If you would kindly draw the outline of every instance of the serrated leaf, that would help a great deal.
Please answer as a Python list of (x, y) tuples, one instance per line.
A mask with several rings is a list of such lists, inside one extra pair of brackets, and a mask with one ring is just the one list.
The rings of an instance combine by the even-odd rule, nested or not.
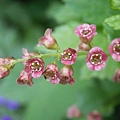
[(116, 9), (120, 10), (120, 0), (111, 0), (111, 5), (112, 9)]
[(111, 27), (116, 30), (120, 30), (120, 13), (119, 15), (115, 15), (110, 17), (106, 19), (105, 18), (105, 23), (109, 25)]

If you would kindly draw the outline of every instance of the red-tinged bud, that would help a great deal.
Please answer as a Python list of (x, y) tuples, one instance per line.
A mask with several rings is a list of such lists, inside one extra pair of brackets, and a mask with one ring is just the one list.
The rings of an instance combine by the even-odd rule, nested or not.
[(46, 79), (52, 83), (52, 84), (56, 84), (60, 82), (60, 76), (57, 65), (52, 63), (52, 64), (47, 65), (46, 69), (43, 73), (43, 74), (45, 78)]
[(120, 84), (120, 68), (118, 69), (116, 69), (115, 75), (113, 77), (113, 81), (115, 82), (119, 82)]
[(44, 37), (43, 35), (40, 39), (39, 37), (38, 44), (38, 46), (44, 45), (47, 49), (58, 50), (59, 48), (58, 44), (56, 40), (52, 35), (52, 31), (49, 27), (48, 30), (47, 28), (44, 34)]
[(29, 75), (30, 73), (33, 78), (38, 78), (42, 75), (44, 68), (44, 61), (40, 58), (30, 58), (32, 59), (28, 59), (25, 64), (25, 70)]
[(65, 50), (61, 53), (61, 63), (65, 64), (66, 65), (70, 65), (74, 64), (74, 63), (76, 60), (77, 54), (76, 50), (72, 49), (73, 48), (69, 48)]
[(63, 84), (68, 84), (73, 85), (75, 81), (73, 77), (73, 71), (72, 66), (66, 66), (66, 65), (61, 69), (60, 76), (60, 83)]
[(22, 70), (18, 79), (17, 78), (17, 83), (20, 85), (28, 84), (26, 85), (31, 86), (35, 83), (33, 83), (31, 74), (29, 74), (24, 70)]

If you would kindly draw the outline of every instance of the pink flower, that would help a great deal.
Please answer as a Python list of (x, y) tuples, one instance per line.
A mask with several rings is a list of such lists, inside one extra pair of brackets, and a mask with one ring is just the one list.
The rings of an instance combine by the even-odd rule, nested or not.
[(120, 82), (120, 68), (116, 69), (115, 75), (113, 77), (113, 81), (118, 82)]
[(74, 31), (76, 35), (80, 37), (82, 42), (83, 42), (87, 44), (89, 44), (93, 38), (95, 34), (96, 35), (97, 34), (96, 29), (96, 25), (92, 24), (91, 25), (84, 23), (86, 24), (82, 24), (75, 28), (75, 31)]
[(43, 73), (43, 74), (46, 80), (47, 78), (52, 84), (56, 84), (60, 82), (60, 74), (59, 74), (57, 65), (56, 65), (52, 63), (52, 64), (47, 65), (46, 69)]
[(47, 48), (50, 49), (55, 50), (59, 49), (59, 47), (55, 38), (53, 37), (52, 36), (52, 31), (49, 27), (48, 30), (47, 28), (45, 32), (43, 37), (42, 35), (41, 39), (40, 37), (38, 41), (38, 46), (43, 45)]
[(11, 70), (14, 66), (14, 64), (12, 62), (16, 60), (12, 57), (7, 57), (9, 58), (0, 58), (0, 79), (5, 77), (9, 75), (10, 71), (10, 68)]
[(69, 48), (65, 50), (61, 53), (61, 63), (65, 64), (66, 65), (70, 65), (74, 64), (74, 63), (76, 60), (77, 54), (76, 50), (72, 49), (73, 48)]
[(92, 112), (87, 115), (88, 120), (102, 120), (102, 117), (99, 112), (95, 111)]
[(78, 107), (75, 105), (73, 105), (69, 107), (67, 111), (67, 117), (70, 118), (79, 118), (82, 114)]
[(17, 78), (17, 83), (20, 85), (28, 84), (26, 85), (31, 86), (35, 83), (33, 83), (31, 74), (29, 74), (24, 70), (22, 70), (18, 79)]
[(120, 38), (117, 38), (113, 40), (109, 46), (108, 51), (109, 49), (109, 52), (114, 60), (116, 61), (120, 61)]
[(72, 66), (66, 66), (66, 65), (61, 69), (60, 76), (60, 83), (63, 84), (67, 84), (67, 83), (71, 85), (73, 85), (75, 81), (73, 77), (73, 71)]
[(88, 53), (86, 58), (86, 62), (87, 66), (90, 70), (94, 70), (98, 71), (103, 69), (106, 65), (106, 63), (108, 59), (108, 57), (104, 51), (103, 53), (103, 50), (101, 48), (97, 47), (93, 47)]
[(42, 75), (44, 68), (44, 61), (40, 58), (30, 58), (32, 59), (28, 59), (25, 64), (25, 70), (29, 75), (30, 73), (33, 78), (38, 78)]

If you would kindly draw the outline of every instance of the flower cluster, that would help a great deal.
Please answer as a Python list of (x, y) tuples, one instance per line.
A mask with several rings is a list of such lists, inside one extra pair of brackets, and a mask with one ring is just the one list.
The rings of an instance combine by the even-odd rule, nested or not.
[[(109, 54), (105, 53), (103, 49), (98, 46), (92, 46), (92, 41), (95, 35), (97, 35), (96, 29), (96, 25), (92, 24), (90, 25), (86, 23), (84, 24), (78, 25), (74, 30), (75, 35), (79, 37), (79, 42), (76, 48), (77, 49), (74, 49), (69, 46), (66, 49), (62, 50), (58, 44), (56, 39), (52, 36), (52, 29), (48, 28), (45, 32), (43, 36), (38, 39), (38, 46), (44, 45), (47, 49), (57, 51), (54, 53), (48, 53), (42, 54), (40, 53), (30, 52), (25, 48), (22, 49), (23, 55), (21, 59), (15, 59), (12, 57), (4, 58), (0, 58), (0, 78), (3, 78), (9, 75), (10, 71), (14, 66), (17, 62), (22, 62), (24, 66), (24, 67), (23, 71), (22, 69), (20, 75), (17, 79), (17, 84), (22, 85), (26, 84), (31, 87), (34, 83), (32, 79), (34, 78), (37, 79), (41, 77), (42, 75), (48, 81), (53, 84), (59, 84), (57, 83), (64, 84), (68, 84), (73, 85), (75, 81), (73, 77), (74, 70), (73, 69), (72, 65), (76, 62), (77, 56), (79, 56), (81, 51), (86, 53), (86, 64), (88, 68), (89, 69), (95, 71), (99, 71), (105, 68), (107, 60), (108, 60), (108, 55), (111, 55), (114, 60), (116, 61), (120, 61), (120, 38), (117, 38), (112, 41), (108, 48)], [(52, 57), (52, 56), (56, 57), (56, 60), (52, 62), (47, 65), (45, 64), (44, 59), (46, 57)], [(56, 61), (58, 61), (60, 60), (63, 65), (63, 67), (59, 69), (58, 64), (57, 66)], [(114, 79), (118, 79), (118, 77), (114, 77)]]

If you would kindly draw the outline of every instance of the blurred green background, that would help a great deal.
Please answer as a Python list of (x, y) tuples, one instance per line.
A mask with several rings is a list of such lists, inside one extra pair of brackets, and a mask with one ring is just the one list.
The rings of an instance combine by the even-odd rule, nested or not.
[[(43, 35), (46, 28), (52, 28), (53, 32), (53, 35), (57, 40), (61, 48), (64, 49), (68, 47), (76, 48), (79, 41), (78, 37), (74, 35), (74, 28), (80, 24), (85, 23), (92, 24), (96, 24), (98, 33), (95, 37), (93, 41), (93, 45), (102, 47), (105, 52), (108, 52), (108, 46), (111, 40), (116, 37), (120, 37), (120, 29), (115, 30), (106, 24), (104, 23), (105, 19), (113, 15), (116, 15), (120, 13), (118, 9), (114, 11), (111, 7), (111, 2), (114, 2), (114, 0), (51, 0), (0, 0), (0, 57), (4, 57), (13, 56), (17, 59), (22, 57), (22, 48), (27, 48), (29, 52), (33, 52), (33, 51), (45, 53), (46, 52), (53, 52), (55, 51), (50, 51), (43, 47), (37, 48), (38, 39)], [(116, 68), (120, 67), (120, 63), (114, 61), (110, 56), (105, 69), (99, 72), (93, 71), (88, 70), (85, 61), (85, 56), (78, 57), (76, 62), (73, 66), (74, 70), (74, 77), (76, 81), (73, 86), (60, 84), (54, 85), (48, 82), (42, 77), (36, 80), (34, 78), (34, 85), (30, 87), (26, 85), (20, 87), (16, 82), (16, 78), (18, 78), (21, 70), (25, 67), (21, 63), (17, 64), (9, 76), (1, 80), (0, 81), (0, 96), (4, 96), (7, 98), (15, 100), (19, 102), (23, 107), (21, 110), (20, 119), (23, 120), (69, 120), (66, 116), (66, 111), (70, 105), (77, 104), (83, 114), (80, 120), (87, 120), (86, 115), (94, 110), (98, 110), (102, 115), (104, 120), (120, 120), (120, 84), (113, 82), (112, 78), (115, 73)], [(46, 65), (52, 62), (55, 59), (51, 59), (47, 58), (49, 59), (44, 59)], [(62, 64), (58, 61), (58, 65), (61, 69)]]

